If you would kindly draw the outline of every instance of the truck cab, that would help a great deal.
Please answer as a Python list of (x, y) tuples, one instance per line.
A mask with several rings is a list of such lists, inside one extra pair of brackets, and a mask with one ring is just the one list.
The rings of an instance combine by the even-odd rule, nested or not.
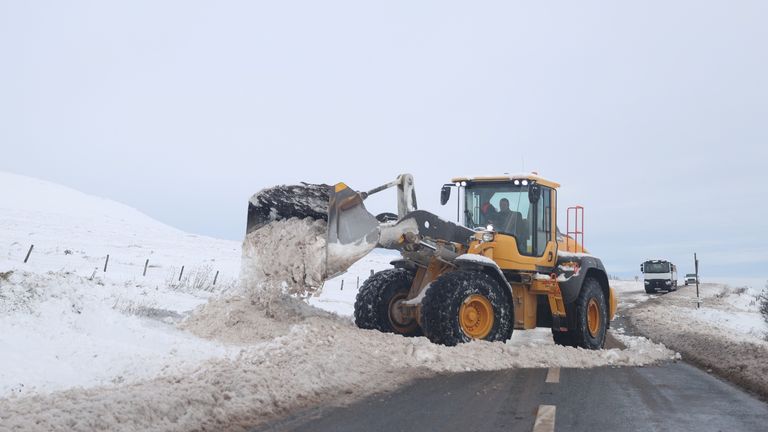
[(643, 275), (645, 291), (650, 294), (662, 290), (670, 292), (677, 290), (677, 270), (674, 264), (665, 260), (648, 260), (641, 264), (641, 271)]

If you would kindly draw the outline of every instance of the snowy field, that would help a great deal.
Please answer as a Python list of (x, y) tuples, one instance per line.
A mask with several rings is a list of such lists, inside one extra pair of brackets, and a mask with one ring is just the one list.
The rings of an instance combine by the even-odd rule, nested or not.
[[(645, 339), (616, 335), (628, 348), (594, 351), (554, 346), (548, 330), (516, 331), (508, 343), (475, 342), (451, 348), (432, 344), (425, 338), (410, 338), (356, 329), (351, 318), (357, 287), (373, 272), (387, 267), (395, 255), (388, 251), (376, 251), (355, 264), (347, 273), (325, 283), (320, 294), (306, 302), (290, 298), (265, 313), (237, 284), (241, 251), (240, 243), (187, 234), (158, 222), (129, 207), (38, 180), (0, 173), (0, 304), (0, 430), (191, 430), (245, 430), (274, 416), (331, 399), (340, 403), (396, 386), (415, 377), (444, 372), (525, 367), (591, 367), (605, 365), (642, 365), (675, 358), (675, 353)], [(23, 261), (30, 244), (35, 245), (27, 265)], [(143, 273), (145, 260), (150, 259), (146, 277)], [(106, 273), (103, 268), (107, 253), (110, 257)]]

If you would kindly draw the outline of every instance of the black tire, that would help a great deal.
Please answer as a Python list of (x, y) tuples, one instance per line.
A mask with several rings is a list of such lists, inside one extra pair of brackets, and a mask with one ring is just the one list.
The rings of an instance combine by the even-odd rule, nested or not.
[(396, 268), (378, 272), (368, 278), (359, 289), (354, 306), (354, 316), (356, 325), (363, 329), (375, 329), (383, 332), (396, 333), (408, 336), (417, 336), (421, 334), (421, 330), (415, 319), (402, 325), (393, 321), (390, 314), (390, 308), (395, 300), (407, 297), (413, 281), (414, 275), (410, 270)]
[(567, 332), (555, 331), (553, 329), (552, 334), (555, 344), (565, 346), (569, 346), (574, 347), (578, 345), (573, 336), (571, 332)]
[[(576, 319), (575, 328), (570, 329), (566, 332), (553, 331), (553, 340), (559, 345), (578, 347), (589, 349), (601, 349), (604, 347), (608, 323), (608, 302), (598, 281), (592, 278), (587, 278), (584, 281), (578, 297), (573, 305)], [(587, 315), (589, 304), (593, 300), (598, 310), (599, 325), (594, 335), (589, 331)]]
[(493, 323), (488, 334), (481, 339), (489, 341), (507, 341), (512, 335), (514, 319), (509, 297), (508, 290), (487, 274), (476, 271), (453, 271), (442, 275), (432, 282), (421, 304), (421, 325), (425, 335), (434, 343), (452, 346), (473, 340), (461, 327), (459, 316), (462, 304), (472, 295), (484, 296), (490, 304), (493, 312)]

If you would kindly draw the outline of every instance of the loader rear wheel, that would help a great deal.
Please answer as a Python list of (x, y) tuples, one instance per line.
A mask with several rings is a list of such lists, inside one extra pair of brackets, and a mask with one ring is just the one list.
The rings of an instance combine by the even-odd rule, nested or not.
[(392, 313), (398, 302), (406, 299), (414, 277), (413, 272), (405, 269), (388, 269), (374, 274), (363, 283), (357, 295), (354, 307), (355, 324), (360, 328), (378, 330), (383, 332), (396, 333), (408, 336), (417, 336), (421, 334), (420, 328), (415, 319), (406, 320), (398, 319), (399, 314)]
[(513, 329), (513, 312), (505, 289), (495, 280), (485, 273), (474, 271), (454, 271), (444, 274), (431, 283), (421, 305), (421, 324), (425, 334), (432, 342), (449, 346), (477, 339), (492, 341), (506, 341), (511, 337)]
[(591, 349), (602, 349), (605, 343), (608, 321), (608, 308), (604, 293), (598, 281), (592, 278), (585, 279), (578, 297), (574, 303), (574, 308), (576, 320), (575, 327), (565, 332), (553, 331), (553, 339), (556, 344)]

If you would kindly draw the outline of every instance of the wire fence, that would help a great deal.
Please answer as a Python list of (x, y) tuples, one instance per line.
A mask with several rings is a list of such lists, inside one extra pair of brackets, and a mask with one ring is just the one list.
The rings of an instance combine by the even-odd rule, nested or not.
[(92, 280), (98, 278), (118, 282), (152, 285), (162, 285), (177, 289), (214, 291), (236, 283), (239, 269), (239, 259), (224, 264), (214, 258), (183, 261), (173, 259), (174, 255), (163, 255), (152, 252), (149, 257), (143, 257), (132, 247), (116, 247), (116, 251), (92, 254), (79, 250), (56, 247), (47, 247), (31, 244), (26, 248), (15, 242), (8, 250), (7, 261), (36, 271), (73, 273)]

